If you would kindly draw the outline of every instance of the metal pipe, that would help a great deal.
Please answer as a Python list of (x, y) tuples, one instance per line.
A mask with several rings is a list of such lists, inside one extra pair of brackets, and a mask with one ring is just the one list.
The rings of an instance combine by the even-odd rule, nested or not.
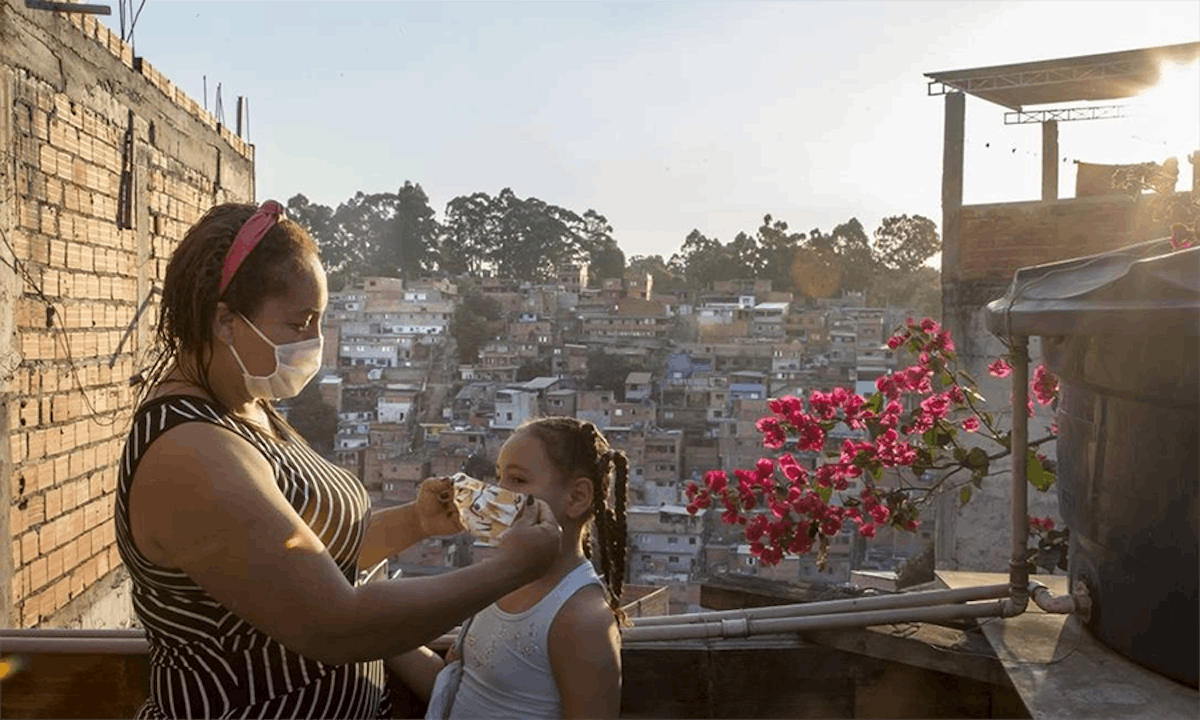
[(632, 625), (639, 627), (686, 624), (736, 618), (756, 619), (809, 616), (858, 611), (892, 609), (908, 607), (924, 607), (1008, 597), (1010, 590), (1008, 583), (985, 586), (954, 589), (925, 591), (870, 597), (730, 610), (635, 618)]
[(1028, 337), (1013, 335), (1010, 339), (1012, 367), (1012, 432), (1010, 438), (1010, 447), (1012, 451), (1012, 556), (1010, 562), (1010, 596), (1006, 603), (1004, 618), (1022, 614), (1028, 605), (1030, 567), (1026, 559), (1028, 543), (1027, 487), (1028, 419), (1028, 380), (1029, 374)]
[(1085, 583), (1077, 580), (1070, 594), (1057, 596), (1050, 592), (1049, 588), (1036, 580), (1032, 580), (1029, 585), (1031, 598), (1038, 607), (1045, 612), (1057, 614), (1078, 614), (1085, 622), (1090, 618), (1091, 602)]
[(149, 653), (149, 645), (146, 640), (121, 637), (106, 638), (93, 636), (79, 638), (57, 637), (26, 637), (10, 636), (6, 633), (0, 644), (0, 652), (6, 654), (101, 654), (124, 655), (145, 655)]
[(90, 628), (67, 629), (63, 628), (5, 628), (0, 630), (0, 642), (5, 642), (11, 638), (31, 637), (50, 638), (97, 638), (120, 639), (145, 639), (145, 630), (138, 628), (108, 629)]
[(826, 614), (816, 616), (756, 619), (728, 618), (719, 621), (675, 625), (627, 628), (622, 631), (622, 644), (666, 640), (744, 637), (762, 634), (771, 634), (913, 622), (934, 622), (961, 619), (1002, 616), (1008, 603), (1005, 599), (982, 603), (863, 611)]

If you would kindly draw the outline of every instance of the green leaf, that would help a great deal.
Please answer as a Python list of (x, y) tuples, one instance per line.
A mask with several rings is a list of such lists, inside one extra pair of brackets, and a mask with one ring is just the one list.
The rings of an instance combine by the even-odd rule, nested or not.
[(981, 488), (983, 483), (984, 478), (986, 474), (984, 470), (976, 469), (972, 474), (971, 481), (973, 485), (977, 488)]
[(884, 398), (883, 394), (877, 391), (868, 398), (864, 404), (864, 407), (870, 409), (877, 414), (881, 412), (884, 406)]
[(982, 470), (985, 475), (990, 465), (990, 460), (986, 451), (980, 447), (973, 447), (967, 454), (966, 463), (969, 468)]
[(873, 463), (869, 468), (869, 472), (872, 478), (877, 482), (882, 479), (883, 471), (882, 463)]
[(1046, 471), (1032, 449), (1027, 452), (1027, 460), (1026, 475), (1029, 482), (1037, 489), (1042, 492), (1047, 492), (1054, 483), (1055, 479), (1054, 475)]
[(954, 383), (954, 379), (952, 374), (947, 371), (943, 371), (940, 377), (941, 382), (945, 387), (949, 387)]
[(966, 449), (958, 446), (956, 446), (953, 452), (953, 456), (956, 462), (969, 466), (967, 460), (968, 454)]
[(816, 490), (818, 495), (824, 503), (828, 504), (833, 492), (832, 487), (828, 487), (817, 485)]
[(960, 506), (964, 506), (971, 500), (972, 494), (972, 488), (968, 485), (964, 485), (960, 490), (959, 496), (960, 502)]

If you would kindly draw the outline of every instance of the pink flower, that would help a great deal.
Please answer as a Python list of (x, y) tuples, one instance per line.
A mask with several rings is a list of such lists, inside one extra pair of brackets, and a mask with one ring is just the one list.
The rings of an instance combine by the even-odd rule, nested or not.
[(1006, 362), (1004, 358), (998, 358), (988, 366), (989, 373), (993, 376), (999, 378), (1004, 378), (1010, 375), (1012, 371), (1012, 367)]
[(1034, 372), (1032, 384), (1032, 390), (1035, 397), (1041, 405), (1048, 405), (1057, 397), (1059, 385), (1059, 381), (1056, 375), (1052, 372), (1046, 369), (1044, 365), (1039, 365)]
[(887, 342), (887, 346), (891, 349), (894, 350), (901, 346), (904, 342), (906, 338), (905, 336), (896, 335), (889, 338)]
[(961, 405), (965, 404), (966, 400), (965, 396), (961, 388), (957, 385), (953, 385), (947, 392), (947, 397), (956, 405)]
[(763, 433), (763, 443), (764, 447), (772, 449), (777, 449), (783, 446), (786, 441), (786, 435), (778, 419), (771, 417), (762, 417), (756, 423), (756, 428)]
[(924, 318), (921, 322), (920, 327), (923, 332), (931, 334), (937, 333), (940, 328), (937, 322), (929, 318)]
[(923, 411), (935, 420), (945, 417), (950, 407), (950, 402), (949, 398), (942, 394), (937, 394), (923, 400), (920, 404)]
[(980, 427), (980, 423), (977, 418), (972, 416), (964, 419), (961, 424), (963, 429), (968, 432), (974, 432), (978, 431)]
[(943, 352), (950, 353), (954, 352), (955, 346), (949, 330), (943, 329), (937, 333), (935, 340), (936, 345), (940, 347)]
[(874, 538), (876, 535), (876, 527), (874, 524), (864, 523), (858, 530), (859, 535), (868, 538)]
[(710, 492), (720, 492), (725, 489), (728, 479), (726, 473), (720, 470), (712, 470), (707, 473), (705, 477), (705, 482)]

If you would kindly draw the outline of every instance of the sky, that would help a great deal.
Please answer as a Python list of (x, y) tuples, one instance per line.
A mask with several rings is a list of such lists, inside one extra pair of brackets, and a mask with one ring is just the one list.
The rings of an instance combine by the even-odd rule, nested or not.
[[(237, 95), (249, 98), (249, 140), (255, 145), (257, 197), (285, 200), (298, 193), (333, 208), (357, 192), (390, 192), (409, 180), (422, 185), (439, 216), (455, 196), (505, 189), (582, 213), (589, 208), (606, 215), (626, 256), (659, 254), (669, 259), (693, 228), (724, 242), (758, 227), (766, 213), (797, 230), (830, 229), (854, 216), (872, 233), (885, 215), (920, 214), (939, 222), (943, 100), (929, 95), (924, 73), (1073, 56), (1200, 40), (1200, 1), (1116, 2), (1073, 0), (1058, 2), (796, 0), (789, 2), (471, 2), (147, 0), (134, 29), (134, 50), (200, 102), (213, 109), (219, 82), (226, 123), (233, 125)], [(1200, 98), (1190, 91), (1171, 96), (1178, 113), (1060, 124), (1061, 196), (1074, 194), (1070, 161), (1135, 162), (1179, 155), (1186, 183), (1191, 169), (1181, 155), (1200, 146)], [(964, 195), (966, 203), (1032, 200), (1040, 196), (1040, 127), (1003, 124), (1004, 108), (967, 97)], [(119, 31), (117, 1), (108, 24)]]

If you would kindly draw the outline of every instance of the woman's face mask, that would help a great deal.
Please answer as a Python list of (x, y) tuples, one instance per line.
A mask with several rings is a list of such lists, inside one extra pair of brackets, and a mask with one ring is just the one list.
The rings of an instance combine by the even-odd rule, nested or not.
[(268, 338), (248, 319), (239, 313), (237, 314), (266, 342), (273, 347), (275, 356), (275, 370), (267, 376), (257, 376), (250, 374), (233, 345), (228, 345), (241, 369), (246, 388), (252, 397), (271, 400), (292, 398), (299, 394), (320, 369), (323, 344), (323, 336), (307, 340), (284, 344), (276, 344)]

